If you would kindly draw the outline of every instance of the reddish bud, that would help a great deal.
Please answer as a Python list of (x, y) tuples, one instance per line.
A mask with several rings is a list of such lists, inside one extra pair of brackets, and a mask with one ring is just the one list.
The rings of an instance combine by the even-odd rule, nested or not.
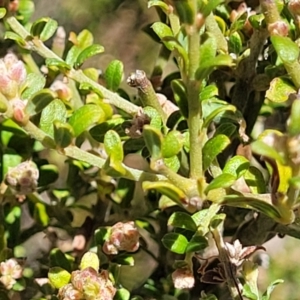
[(271, 36), (274, 35), (283, 36), (287, 36), (288, 34), (289, 28), (287, 23), (283, 21), (277, 21), (268, 25), (268, 30)]
[(139, 246), (139, 232), (135, 226), (134, 222), (130, 222), (124, 223), (119, 222), (112, 227), (110, 235), (108, 240), (104, 243), (103, 247), (103, 251), (107, 254), (118, 254), (119, 251), (123, 251), (134, 252), (138, 250)]

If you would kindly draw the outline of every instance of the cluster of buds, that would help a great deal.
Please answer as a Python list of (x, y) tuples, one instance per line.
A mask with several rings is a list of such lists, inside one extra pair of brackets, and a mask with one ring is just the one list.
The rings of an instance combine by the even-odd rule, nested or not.
[(20, 87), (25, 81), (27, 73), (24, 65), (22, 61), (18, 60), (18, 58), (14, 54), (10, 53), (0, 60), (0, 92), (9, 100), (19, 98)]
[(106, 270), (102, 270), (99, 274), (95, 269), (91, 267), (84, 268), (86, 269), (73, 271), (71, 277), (71, 282), (60, 289), (57, 297), (61, 300), (102, 300), (100, 299), (112, 300), (116, 292), (116, 290), (109, 278), (109, 274)]
[(10, 289), (11, 289), (16, 282), (16, 279), (20, 279), (22, 276), (22, 268), (17, 262), (15, 259), (12, 258), (0, 263), (0, 281), (5, 288), (9, 290)]
[(105, 242), (103, 246), (103, 251), (107, 254), (112, 255), (116, 255), (120, 251), (134, 252), (138, 250), (139, 246), (139, 233), (133, 221), (125, 223), (119, 222), (112, 226), (110, 230), (110, 234), (108, 239)]
[(23, 62), (19, 60), (14, 54), (10, 53), (0, 60), (0, 93), (9, 101), (9, 105), (13, 111), (12, 115), (15, 121), (19, 123), (23, 123), (29, 120), (25, 115), (24, 110), (26, 102), (21, 100), (20, 96), (22, 87), (26, 79), (27, 73)]
[(15, 193), (22, 195), (26, 195), (31, 193), (35, 191), (37, 187), (39, 175), (39, 172), (37, 168), (33, 162), (29, 161), (26, 161), (22, 163), (13, 168), (10, 168), (7, 173), (5, 179), (5, 183), (13, 190), (17, 192)]

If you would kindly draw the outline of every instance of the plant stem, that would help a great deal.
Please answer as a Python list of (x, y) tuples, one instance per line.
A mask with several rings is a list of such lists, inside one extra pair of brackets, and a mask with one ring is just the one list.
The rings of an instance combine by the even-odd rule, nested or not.
[(223, 265), (227, 284), (230, 291), (231, 296), (233, 300), (243, 300), (243, 298), (239, 289), (237, 280), (236, 275), (232, 267), (232, 263), (230, 261), (227, 250), (222, 237), (219, 232), (217, 228), (216, 228), (212, 230), (212, 234), (219, 252), (219, 259), (220, 261)]
[(164, 123), (165, 123), (167, 119), (167, 115), (166, 114), (162, 108), (160, 103), (159, 102), (156, 94), (151, 83), (148, 79), (145, 72), (141, 70), (136, 70), (136, 72), (132, 74), (128, 77), (127, 82), (129, 86), (137, 88), (140, 99), (144, 107), (146, 106), (150, 106), (156, 109), (157, 111), (160, 115)]
[[(196, 71), (199, 65), (199, 51), (200, 39), (199, 30), (195, 24), (194, 24), (188, 28), (189, 37), (188, 35), (188, 55), (189, 59), (188, 72), (188, 77), (186, 85), (187, 89), (188, 102), (189, 110), (188, 123), (190, 135), (190, 178), (196, 179), (202, 176), (202, 142), (200, 137), (202, 126), (202, 116), (201, 105), (199, 99), (200, 83), (194, 79)], [(195, 0), (192, 3), (194, 12), (197, 12), (197, 1)]]
[[(121, 97), (116, 93), (110, 91), (96, 82), (92, 80), (88, 77), (80, 70), (70, 69), (72, 70), (66, 71), (65, 75), (73, 79), (81, 84), (87, 83), (97, 90), (99, 90), (103, 97), (108, 100), (109, 103), (119, 108), (132, 115), (136, 114), (140, 108), (127, 100)], [(36, 52), (40, 55), (45, 58), (53, 58), (59, 61), (63, 62), (63, 60), (52, 51), (44, 45), (42, 41), (36, 38), (27, 41), (27, 49), (32, 50)], [(15, 17), (7, 17), (6, 21), (14, 32), (15, 32), (25, 40), (25, 41), (31, 36), (29, 32), (19, 23)]]
[[(105, 163), (105, 159), (102, 158), (81, 149), (75, 146), (71, 145), (67, 147), (58, 150), (63, 154), (71, 158), (85, 162), (90, 164), (95, 167), (102, 168)], [(30, 121), (21, 127), (34, 139), (39, 141), (46, 147), (52, 149), (56, 149), (56, 144), (54, 140)], [(138, 181), (142, 181), (146, 180), (150, 181), (154, 181), (167, 180), (164, 176), (142, 171), (122, 165), (126, 169), (126, 173), (123, 177), (131, 180)]]

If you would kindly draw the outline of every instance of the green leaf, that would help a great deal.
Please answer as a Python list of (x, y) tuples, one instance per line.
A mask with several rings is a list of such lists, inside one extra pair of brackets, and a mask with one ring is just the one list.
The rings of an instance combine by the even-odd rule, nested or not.
[(174, 185), (168, 182), (156, 182), (144, 181), (142, 185), (143, 189), (146, 190), (155, 190), (162, 194), (166, 196), (178, 204), (182, 205), (182, 204), (186, 202), (186, 196), (183, 191)]
[(53, 267), (52, 269), (51, 267), (48, 273), (48, 277), (50, 281), (50, 282), (54, 287), (58, 289), (63, 287), (68, 284), (71, 278), (71, 274), (67, 271), (59, 267)]
[(118, 60), (114, 60), (112, 61), (111, 61), (107, 68), (105, 72), (105, 76), (106, 86), (109, 90), (111, 90), (115, 92), (119, 87), (123, 77), (124, 73), (124, 66), (122, 62)]
[(46, 164), (39, 167), (39, 174), (38, 185), (39, 187), (44, 186), (51, 184), (58, 179), (59, 175), (57, 166), (53, 164)]
[(213, 98), (219, 94), (218, 91), (218, 87), (215, 85), (211, 84), (203, 88), (200, 93), (200, 101), (209, 100), (212, 98)]
[(161, 149), (162, 145), (163, 137), (160, 131), (152, 126), (150, 125), (145, 125), (143, 128), (143, 136), (147, 147), (150, 153), (153, 160), (155, 160), (161, 158)]
[(190, 215), (184, 212), (176, 212), (172, 214), (168, 221), (168, 225), (171, 226), (186, 229), (192, 231), (196, 231), (197, 229), (197, 227), (194, 221)]
[(277, 161), (281, 164), (284, 164), (284, 159), (277, 151), (277, 150), (260, 140), (255, 140), (251, 145), (251, 147), (252, 151), (259, 155), (271, 158)]
[(54, 137), (54, 129), (53, 125), (54, 121), (59, 121), (63, 123), (65, 123), (66, 122), (67, 112), (66, 108), (64, 104), (61, 100), (57, 99), (51, 102), (48, 106), (43, 109), (40, 120), (40, 126), (41, 130), (42, 130), (49, 135), (49, 136)]
[(74, 131), (71, 125), (67, 123), (60, 122), (59, 120), (55, 120), (53, 123), (54, 131), (54, 139), (57, 146), (57, 147), (62, 148), (64, 148), (68, 146), (72, 143), (74, 136)]
[(104, 47), (100, 45), (96, 44), (94, 44), (87, 47), (82, 51), (81, 51), (76, 60), (75, 66), (76, 68), (80, 66), (89, 58), (93, 56), (104, 52)]
[(165, 2), (157, 0), (150, 0), (152, 1), (148, 1), (148, 8), (150, 8), (154, 6), (157, 6), (161, 8), (164, 12), (164, 13), (168, 13), (169, 9), (169, 7)]
[(259, 196), (255, 197), (255, 195), (251, 196), (252, 194), (248, 196), (231, 195), (227, 196), (226, 196), (222, 202), (222, 204), (227, 205), (238, 207), (255, 209), (276, 220), (280, 220), (281, 216), (279, 212), (276, 207), (275, 207), (270, 203), (268, 198), (265, 199), (261, 196), (260, 198)]
[(34, 210), (34, 219), (36, 222), (44, 227), (46, 227), (49, 223), (50, 217), (49, 219), (48, 213), (46, 209), (46, 208), (45, 204), (41, 203), (35, 203)]
[(279, 284), (284, 282), (284, 280), (280, 279), (278, 279), (274, 281), (268, 286), (267, 290), (262, 296), (261, 300), (269, 300), (272, 292), (273, 292), (274, 288)]
[(210, 0), (208, 1), (201, 1), (200, 11), (205, 17), (207, 16), (216, 8), (222, 3), (225, 1), (223, 0)]
[(71, 69), (71, 65), (67, 63), (60, 59), (52, 58), (46, 58), (46, 66), (53, 69), (58, 69), (62, 72), (64, 73), (66, 71)]
[(183, 137), (181, 133), (179, 131), (173, 130), (174, 131), (169, 131), (168, 133), (163, 140), (162, 145), (162, 150), (161, 148), (162, 154), (162, 156), (165, 158), (169, 158), (174, 156), (178, 154), (181, 150), (183, 146)]
[(105, 151), (110, 158), (115, 161), (122, 162), (124, 157), (122, 143), (120, 138), (118, 134), (114, 130), (110, 130), (105, 134), (104, 143)]
[(232, 186), (236, 180), (236, 176), (231, 175), (231, 174), (224, 173), (220, 175), (212, 180), (208, 186), (206, 187), (205, 192), (206, 193), (214, 189), (222, 188), (226, 188)]
[(57, 98), (57, 94), (53, 91), (49, 89), (43, 89), (38, 92), (30, 99), (25, 108), (25, 112), (30, 116), (32, 116), (40, 112), (56, 98)]
[(296, 43), (292, 41), (289, 37), (285, 37), (277, 35), (273, 35), (270, 39), (278, 55), (284, 64), (285, 63), (290, 64), (298, 60), (299, 54), (299, 48)]
[(57, 30), (58, 24), (56, 21), (50, 18), (46, 17), (42, 18), (41, 18), (34, 22), (31, 27), (31, 35), (35, 37), (38, 37), (40, 40), (45, 41), (52, 37), (56, 30)]
[(208, 243), (207, 239), (204, 236), (196, 235), (195, 236), (194, 235), (190, 241), (189, 241), (186, 249), (186, 253), (195, 252), (203, 250), (207, 247), (208, 247)]
[(119, 288), (116, 293), (113, 299), (116, 300), (129, 300), (130, 298), (130, 293), (127, 289), (123, 288)]
[(243, 296), (247, 297), (248, 299), (255, 300), (259, 300), (259, 295), (253, 292), (250, 285), (246, 283), (245, 285), (244, 283), (243, 290)]
[(174, 99), (182, 114), (185, 118), (188, 118), (188, 104), (186, 88), (184, 85), (184, 83), (180, 80), (179, 80), (176, 79), (171, 82), (171, 86), (174, 94)]
[(205, 40), (203, 41), (202, 42), (199, 51), (200, 49), (200, 54), (199, 67), (203, 66), (202, 65), (207, 63), (207, 61), (210, 61), (214, 59), (216, 55), (217, 51), (217, 44), (216, 39), (212, 34), (208, 34), (208, 33), (204, 35)]
[(21, 214), (21, 208), (17, 206), (16, 206), (14, 207), (13, 207), (5, 217), (5, 222), (6, 222), (11, 225), (11, 224), (15, 223), (15, 222), (20, 220)]
[(75, 111), (69, 119), (68, 123), (73, 127), (74, 133), (76, 137), (86, 130), (91, 126), (96, 123), (102, 122), (105, 120), (105, 116), (104, 112), (100, 106), (92, 104), (88, 104), (81, 107)]
[(225, 135), (229, 137), (232, 137), (233, 135), (237, 130), (236, 124), (235, 126), (234, 124), (227, 122), (223, 122), (225, 123), (221, 123), (217, 128), (214, 134), (214, 136), (223, 135)]
[(65, 270), (71, 272), (72, 269), (71, 264), (72, 260), (73, 262), (73, 258), (64, 253), (59, 249), (57, 248), (53, 248), (50, 253), (50, 267), (59, 266)]
[(243, 44), (242, 43), (242, 39), (239, 33), (240, 32), (233, 32), (229, 37), (228, 46), (229, 50), (229, 53), (233, 53), (238, 54), (242, 51)]
[(107, 227), (101, 227), (97, 229), (96, 229), (94, 233), (94, 240), (96, 245), (100, 245), (103, 246), (103, 245), (109, 236), (110, 231), (109, 230)]
[(163, 245), (168, 249), (173, 252), (179, 254), (184, 254), (187, 246), (188, 245), (188, 241), (184, 235), (176, 233), (168, 233), (163, 237), (162, 241)]
[(113, 129), (114, 130), (120, 134), (121, 130), (123, 133), (123, 130), (121, 126), (123, 124), (125, 120), (123, 118), (119, 117), (120, 118), (115, 118), (108, 120), (107, 121), (97, 125), (90, 129), (90, 131), (89, 131), (92, 137), (97, 141), (102, 143), (104, 140), (105, 133), (109, 130)]
[(67, 54), (66, 61), (66, 63), (69, 65), (73, 66), (81, 52), (86, 48), (92, 45), (93, 43), (93, 36), (91, 32), (85, 29), (84, 30), (80, 32), (77, 37), (74, 33), (71, 37), (71, 41), (73, 42), (74, 46), (73, 45)]
[(6, 10), (4, 7), (1, 7), (0, 10), (0, 19), (4, 18), (6, 14), (7, 11)]
[(19, 1), (18, 14), (18, 20), (21, 21), (22, 24), (27, 24), (35, 10), (35, 6), (33, 1), (29, 0), (21, 0), (23, 1)]
[(179, 172), (178, 171), (180, 167), (180, 161), (178, 157), (176, 156), (171, 156), (173, 157), (164, 158), (163, 161), (166, 166), (167, 167), (175, 172)]
[(90, 252), (86, 252), (81, 259), (80, 266), (79, 265), (80, 270), (84, 270), (86, 268), (91, 267), (98, 272), (99, 270), (100, 265), (100, 261), (97, 254), (89, 251)]
[(195, 76), (197, 80), (202, 80), (206, 78), (216, 67), (226, 66), (230, 67), (234, 64), (233, 63), (231, 56), (226, 54), (221, 54), (217, 56), (218, 57), (208, 59), (207, 61), (203, 61), (202, 63), (197, 70)]
[(230, 144), (230, 140), (227, 136), (223, 135), (218, 135), (208, 140), (205, 144), (202, 151), (203, 151), (203, 170), (207, 170), (212, 162), (217, 156), (219, 154)]
[(175, 7), (176, 11), (176, 12), (178, 15), (181, 23), (184, 23), (192, 25), (194, 21), (194, 19), (195, 13), (191, 4), (190, 1), (186, 0), (183, 0), (179, 1), (174, 1), (173, 3)]
[(6, 31), (4, 35), (4, 39), (7, 39), (15, 41), (20, 47), (25, 47), (26, 45), (26, 41), (19, 35), (14, 32), (10, 31)]
[(300, 102), (299, 100), (295, 100), (292, 105), (291, 110), (291, 112), (287, 126), (288, 127), (288, 131), (291, 136), (296, 136), (300, 134), (300, 117), (299, 119), (300, 113)]
[(297, 91), (293, 84), (288, 78), (284, 77), (276, 77), (271, 81), (269, 89), (266, 92), (266, 98), (273, 102), (280, 103), (287, 101), (289, 99), (289, 95), (293, 93), (293, 94), (297, 92)]
[[(165, 24), (161, 22), (156, 22), (151, 26), (154, 31), (162, 41), (167, 37), (174, 37), (171, 28)], [(165, 41), (164, 44), (165, 45), (167, 49), (172, 50), (170, 51), (174, 50), (174, 41)]]
[(263, 14), (261, 12), (260, 14), (256, 14), (249, 16), (248, 20), (253, 28), (258, 30), (261, 29), (265, 22), (265, 19)]
[(40, 74), (33, 73), (29, 73), (26, 78), (26, 80), (23, 88), (22, 97), (23, 100), (27, 100), (29, 99), (35, 94), (43, 89), (45, 85), (46, 81), (44, 76)]
[(231, 25), (230, 28), (230, 32), (235, 32), (243, 29), (244, 26), (248, 18), (248, 11), (246, 11), (238, 16)]
[(223, 173), (231, 174), (232, 175), (236, 177), (236, 179), (242, 176), (248, 169), (250, 165), (249, 161), (243, 156), (242, 156), (237, 155), (233, 157), (226, 163), (224, 168), (223, 169)]
[(266, 183), (262, 174), (260, 171), (260, 170), (253, 166), (250, 166), (249, 168), (244, 175), (245, 180), (250, 189), (252, 193), (257, 194), (261, 194), (266, 193)]

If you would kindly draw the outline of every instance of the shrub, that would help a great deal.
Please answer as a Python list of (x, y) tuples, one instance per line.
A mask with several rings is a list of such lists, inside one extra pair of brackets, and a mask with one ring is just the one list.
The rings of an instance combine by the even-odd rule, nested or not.
[[(148, 9), (157, 10), (160, 20), (150, 25), (146, 30), (161, 46), (152, 75), (138, 69), (128, 76), (127, 82), (136, 92), (136, 98), (120, 87), (124, 77), (124, 66), (120, 60), (112, 60), (101, 76), (96, 68), (85, 68), (85, 60), (104, 52), (104, 46), (94, 43), (92, 34), (87, 28), (78, 33), (71, 32), (66, 42), (64, 29), (47, 16), (30, 23), (34, 7), (31, 0), (9, 1), (3, 0), (0, 9), (6, 41), (1, 41), (6, 54), (0, 61), (1, 158), (0, 299), (258, 299), (267, 300), (280, 279), (272, 282), (265, 292), (258, 289), (258, 260), (249, 257), (256, 252), (264, 250), (262, 244), (277, 235), (288, 235), (299, 238), (298, 207), (300, 186), (299, 149), (300, 126), (299, 111), (300, 66), (299, 62), (300, 4), (299, 0), (281, 1), (261, 0), (259, 5), (217, 0), (190, 0), (148, 1)], [(165, 76), (163, 72), (168, 61), (173, 61), (176, 71)], [(276, 116), (280, 116), (282, 121), (276, 123)]]

